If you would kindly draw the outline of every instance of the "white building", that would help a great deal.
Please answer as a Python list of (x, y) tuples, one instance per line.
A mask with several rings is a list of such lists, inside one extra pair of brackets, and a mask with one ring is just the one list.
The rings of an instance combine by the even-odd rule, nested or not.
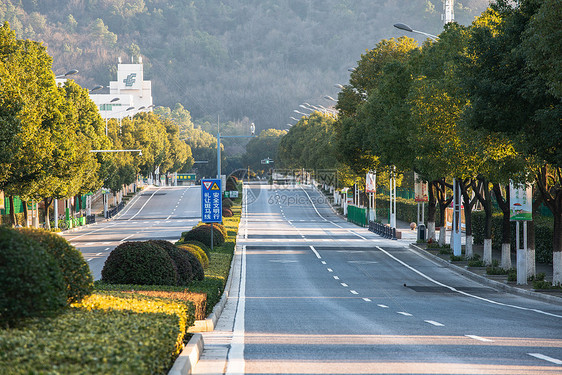
[(127, 116), (132, 116), (137, 113), (143, 111), (151, 111), (153, 107), (151, 91), (151, 81), (144, 81), (142, 58), (139, 58), (139, 64), (123, 64), (119, 58), (117, 77), (117, 81), (111, 81), (109, 85), (110, 90), (109, 94), (90, 94), (91, 98), (98, 107), (102, 118), (107, 119), (113, 118), (120, 119)]

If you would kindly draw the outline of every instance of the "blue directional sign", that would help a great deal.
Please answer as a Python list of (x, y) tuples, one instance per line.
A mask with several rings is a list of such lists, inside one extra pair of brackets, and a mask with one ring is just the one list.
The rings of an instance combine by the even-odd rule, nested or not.
[(222, 222), (222, 214), (221, 183), (221, 179), (201, 179), (201, 190), (202, 194), (201, 198), (202, 206), (201, 213), (203, 223), (218, 223)]

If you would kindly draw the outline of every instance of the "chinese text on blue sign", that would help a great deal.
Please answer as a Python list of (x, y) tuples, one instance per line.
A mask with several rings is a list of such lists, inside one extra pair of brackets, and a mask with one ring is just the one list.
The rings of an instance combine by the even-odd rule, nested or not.
[(218, 223), (222, 222), (222, 214), (221, 183), (221, 179), (206, 179), (201, 180), (202, 204), (202, 221), (205, 223)]

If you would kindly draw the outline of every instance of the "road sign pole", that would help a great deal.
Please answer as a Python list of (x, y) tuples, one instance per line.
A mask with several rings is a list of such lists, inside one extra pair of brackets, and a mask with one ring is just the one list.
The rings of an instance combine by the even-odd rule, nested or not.
[(211, 251), (213, 251), (214, 241), (214, 225), (215, 224), (211, 223)]

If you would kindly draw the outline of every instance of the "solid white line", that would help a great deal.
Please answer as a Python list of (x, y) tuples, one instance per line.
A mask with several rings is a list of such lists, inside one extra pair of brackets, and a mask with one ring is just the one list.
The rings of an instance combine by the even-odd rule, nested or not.
[[(129, 221), (133, 219), (140, 213), (150, 200), (156, 193), (157, 192), (163, 188), (156, 189), (153, 193), (141, 207), (135, 215), (134, 215), (130, 218), (127, 220)], [(123, 213), (124, 215), (127, 211)]]
[(228, 354), (227, 367), (226, 374), (245, 374), (245, 368), (244, 352), (245, 348), (244, 340), (245, 332), (245, 300), (246, 278), (246, 244), (242, 248), (242, 259), (238, 299), (238, 305), (236, 311), (231, 348)]
[(431, 324), (435, 326), (444, 326), (444, 324), (434, 321), (430, 320), (423, 320), (427, 323)]
[(310, 245), (311, 250), (312, 250), (318, 259), (322, 259), (320, 255), (312, 245)]
[(413, 316), (412, 314), (405, 312), (396, 312), (399, 314), (406, 316)]
[(131, 237), (135, 235), (136, 234), (132, 234), (126, 237), (119, 241), (122, 242), (123, 242)]
[(388, 308), (388, 306), (386, 305), (380, 304), (376, 305), (382, 308)]
[(458, 290), (455, 288), (437, 281), (392, 255), (390, 253), (378, 246), (375, 247), (388, 256), (412, 271), (416, 273), (431, 282), (437, 285), (441, 286), (459, 294), (492, 304), (527, 311), (536, 312), (541, 314), (559, 318), (562, 318), (562, 315), (555, 314), (536, 309), (532, 309), (519, 306), (515, 305), (507, 304), (499, 302), (489, 299), (481, 297), (465, 292)]
[(358, 294), (359, 293), (354, 290), (350, 290), (351, 293), (355, 295), (356, 295)]
[(562, 360), (561, 360), (554, 358), (538, 353), (529, 353), (527, 354), (536, 358), (540, 359), (556, 364), (560, 365), (562, 364)]
[(474, 335), (464, 335), (467, 337), (477, 340), (485, 342), (493, 342), (493, 340), (492, 340), (478, 336)]

